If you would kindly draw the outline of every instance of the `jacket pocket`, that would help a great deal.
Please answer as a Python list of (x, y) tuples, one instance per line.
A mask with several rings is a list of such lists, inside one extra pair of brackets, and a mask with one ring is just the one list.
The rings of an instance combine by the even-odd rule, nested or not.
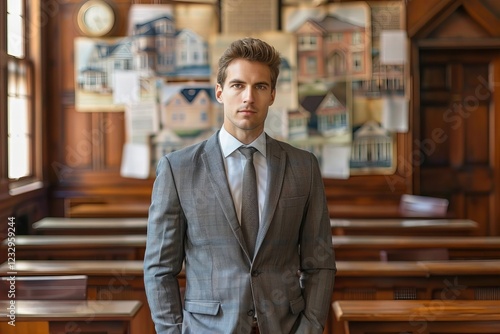
[(220, 306), (220, 302), (216, 301), (185, 301), (184, 309), (188, 312), (193, 313), (209, 315), (215, 315), (219, 312)]
[(305, 306), (305, 302), (302, 296), (300, 296), (300, 297), (294, 300), (290, 301), (290, 310), (292, 314), (298, 314), (304, 310)]
[(306, 200), (306, 196), (297, 196), (299, 197), (295, 197), (281, 198), (279, 201), (279, 206), (284, 207), (303, 207)]

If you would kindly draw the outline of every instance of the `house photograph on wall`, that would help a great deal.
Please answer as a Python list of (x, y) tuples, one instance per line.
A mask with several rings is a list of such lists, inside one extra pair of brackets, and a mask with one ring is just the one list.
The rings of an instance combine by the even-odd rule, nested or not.
[[(77, 38), (75, 42), (75, 88), (76, 110), (81, 111), (123, 111), (126, 103), (152, 102), (156, 99), (155, 83), (158, 78), (166, 80), (208, 80), (210, 75), (208, 36), (198, 33), (202, 31), (211, 32), (216, 26), (196, 29), (199, 25), (184, 26), (189, 21), (210, 22), (211, 15), (205, 15), (212, 6), (201, 5), (188, 9), (183, 6), (159, 5), (134, 5), (131, 9), (128, 37), (103, 39)], [(195, 19), (201, 16), (205, 18), (202, 20)]]
[[(297, 42), (297, 72), (300, 105), (311, 114), (309, 126), (313, 133), (329, 139), (327, 145), (350, 146), (348, 166), (351, 175), (364, 174), (391, 174), (395, 171), (396, 135), (393, 128), (387, 128), (383, 120), (390, 105), (392, 114), (397, 113), (394, 103), (389, 103), (395, 95), (400, 96), (404, 95), (404, 67), (402, 62), (388, 62), (380, 55), (391, 53), (381, 41), (387, 32), (404, 32), (402, 5), (388, 2), (372, 3), (362, 2), (334, 4), (312, 5), (304, 3), (286, 2), (282, 11), (284, 29), (295, 34)], [(320, 160), (328, 161), (332, 158), (319, 155)], [(321, 152), (319, 147), (311, 148), (314, 153)], [(323, 145), (325, 141), (317, 141), (318, 145)]]

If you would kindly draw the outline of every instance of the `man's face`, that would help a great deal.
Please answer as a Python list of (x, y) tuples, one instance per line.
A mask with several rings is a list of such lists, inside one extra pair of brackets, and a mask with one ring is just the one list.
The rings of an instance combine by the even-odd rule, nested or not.
[(268, 108), (274, 101), (276, 91), (271, 89), (271, 79), (270, 70), (267, 65), (242, 59), (235, 59), (228, 65), (226, 73), (227, 75), (223, 87), (217, 84), (216, 91), (216, 96), (218, 101), (224, 104), (224, 126), (227, 131), (242, 142), (247, 143), (245, 139), (255, 139), (264, 129), (264, 123), (268, 113)]

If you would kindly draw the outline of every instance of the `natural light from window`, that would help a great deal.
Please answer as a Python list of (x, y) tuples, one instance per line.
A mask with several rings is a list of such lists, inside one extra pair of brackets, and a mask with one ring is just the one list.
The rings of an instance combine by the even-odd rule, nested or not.
[(21, 0), (7, 0), (7, 28), (8, 26), (7, 48), (8, 54), (18, 58), (24, 58), (24, 45), (23, 41), (24, 37), (23, 20), (24, 22), (22, 2)]
[(8, 62), (7, 98), (8, 138), (8, 175), (9, 179), (17, 179), (28, 176), (32, 174), (31, 165), (31, 147), (30, 143), (32, 135), (30, 126), (31, 122), (29, 114), (29, 95), (26, 63), (22, 61), (25, 56), (24, 41), (25, 37), (24, 28), (24, 8), (21, 0), (7, 0), (7, 50), (9, 55), (13, 57)]

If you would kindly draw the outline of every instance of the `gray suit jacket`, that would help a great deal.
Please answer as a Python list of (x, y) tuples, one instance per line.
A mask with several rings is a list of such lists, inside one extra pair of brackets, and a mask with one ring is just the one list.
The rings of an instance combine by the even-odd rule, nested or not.
[[(331, 242), (331, 233), (323, 183), (317, 160), (311, 153), (267, 137), (267, 150), (268, 178), (267, 197), (253, 259), (249, 257), (233, 203), (225, 172), (223, 158), (217, 132), (206, 141), (170, 154), (162, 158), (158, 165), (149, 214), (146, 251), (144, 265), (144, 277), (147, 296), (157, 333), (211, 333), (250, 333), (252, 321), (256, 313), (261, 334), (287, 333), (322, 333), (330, 305), (336, 269)], [(185, 262), (186, 286), (184, 303), (181, 302), (177, 277)]]

